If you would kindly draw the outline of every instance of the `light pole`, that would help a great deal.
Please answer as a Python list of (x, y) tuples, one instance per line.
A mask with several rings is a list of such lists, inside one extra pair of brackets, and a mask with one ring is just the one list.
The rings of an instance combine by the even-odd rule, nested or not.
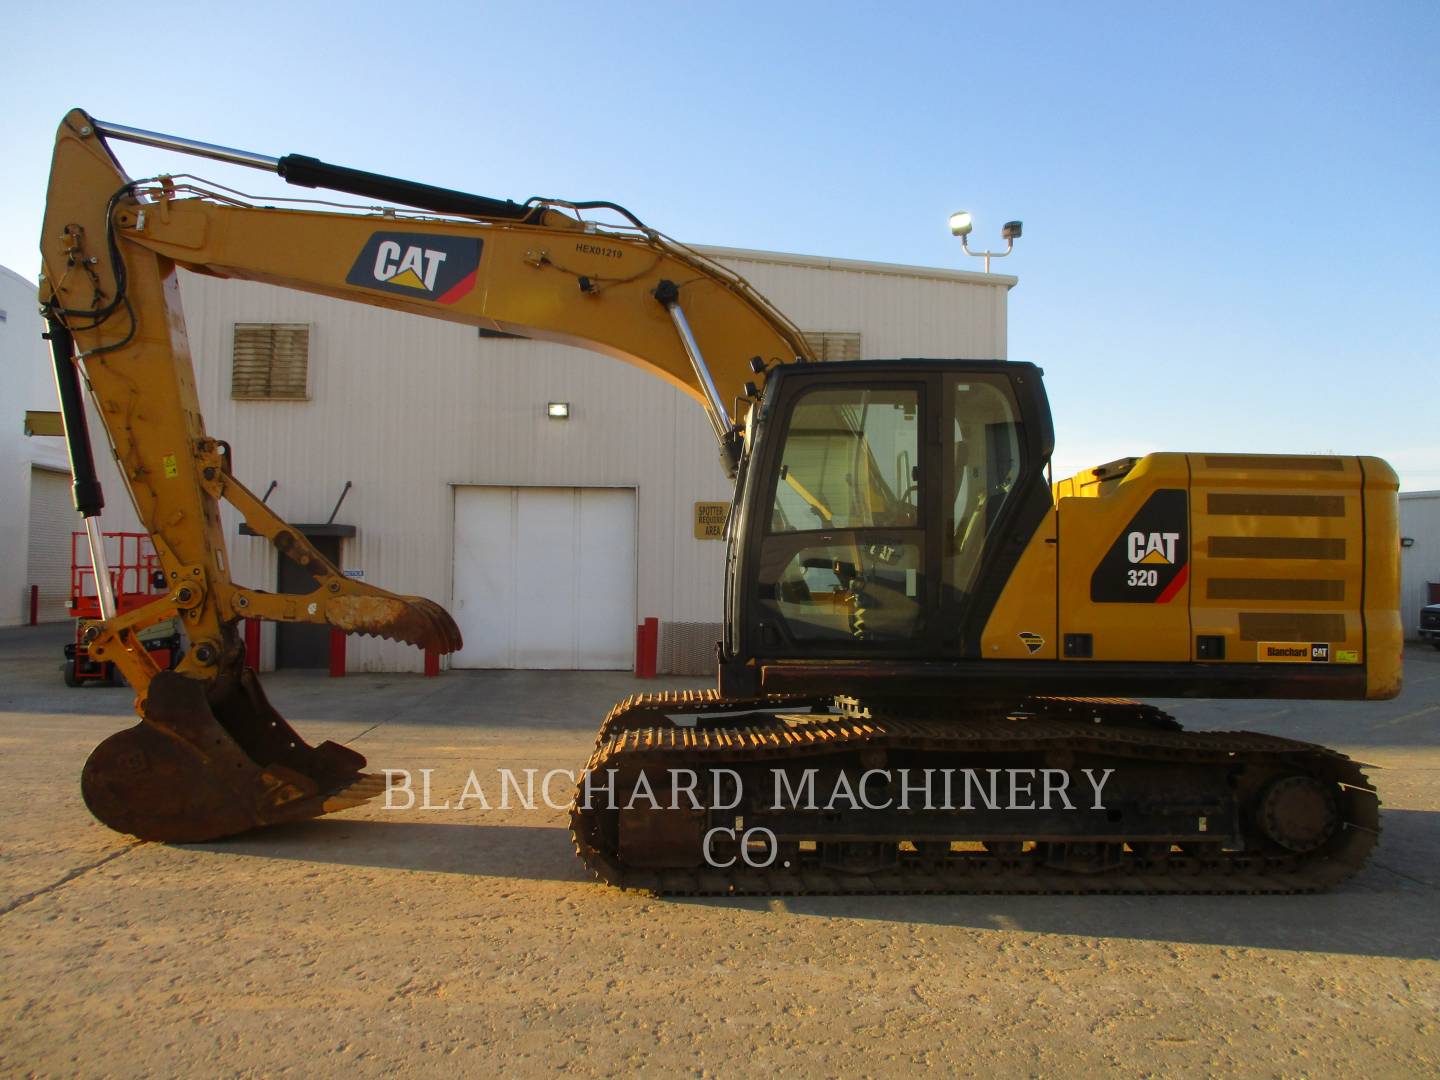
[(1017, 220), (1005, 223), (1002, 227), (1002, 237), (1007, 243), (1005, 250), (998, 252), (987, 251), (979, 252), (971, 252), (968, 246), (968, 236), (973, 228), (972, 215), (967, 211), (958, 211), (950, 216), (949, 225), (952, 235), (960, 237), (962, 244), (962, 248), (967, 255), (985, 259), (984, 272), (989, 273), (991, 258), (1002, 258), (1008, 256), (1013, 249), (1014, 241), (1022, 236), (1022, 222)]

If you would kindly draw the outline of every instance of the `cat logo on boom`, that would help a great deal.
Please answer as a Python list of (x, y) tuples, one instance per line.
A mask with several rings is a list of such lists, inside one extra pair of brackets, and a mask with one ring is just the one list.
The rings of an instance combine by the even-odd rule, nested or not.
[(346, 279), (348, 284), (447, 305), (454, 304), (474, 288), (483, 241), (479, 238), (386, 231), (373, 233), (356, 259)]
[(448, 257), (444, 251), (412, 245), (402, 249), (398, 242), (390, 240), (379, 243), (374, 270), (376, 280), (428, 291), (433, 290), (439, 267)]

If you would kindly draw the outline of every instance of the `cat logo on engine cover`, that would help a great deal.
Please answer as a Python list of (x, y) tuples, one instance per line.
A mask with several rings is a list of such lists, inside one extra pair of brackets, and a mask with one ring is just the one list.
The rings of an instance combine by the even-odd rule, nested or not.
[(1018, 636), (1026, 648), (1029, 654), (1033, 655), (1040, 651), (1043, 647), (1045, 643), (1045, 639), (1041, 635), (1031, 632), (1019, 632)]
[(1184, 489), (1159, 489), (1151, 495), (1110, 547), (1092, 575), (1090, 600), (1097, 603), (1169, 603), (1182, 589), (1188, 578), (1188, 495)]
[(447, 305), (454, 304), (474, 288), (482, 246), (480, 238), (382, 231), (372, 234), (354, 263), (346, 279), (347, 284)]

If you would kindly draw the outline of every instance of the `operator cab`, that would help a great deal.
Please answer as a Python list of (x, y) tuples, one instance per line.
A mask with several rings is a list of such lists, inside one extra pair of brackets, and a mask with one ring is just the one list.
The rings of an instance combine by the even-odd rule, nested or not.
[(1021, 550), (1051, 503), (1045, 469), (1054, 442), (1039, 369), (1032, 364), (990, 361), (899, 360), (782, 366), (771, 372), (750, 433), (750, 452), (738, 497), (741, 523), (731, 534), (725, 659), (927, 657), (946, 659), (978, 656), (979, 634)]

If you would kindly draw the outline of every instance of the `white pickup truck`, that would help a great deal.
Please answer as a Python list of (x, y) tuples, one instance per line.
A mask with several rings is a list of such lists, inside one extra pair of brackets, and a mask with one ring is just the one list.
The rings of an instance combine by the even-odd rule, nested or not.
[(1426, 605), (1421, 611), (1418, 631), (1420, 639), (1429, 642), (1440, 650), (1440, 603)]

